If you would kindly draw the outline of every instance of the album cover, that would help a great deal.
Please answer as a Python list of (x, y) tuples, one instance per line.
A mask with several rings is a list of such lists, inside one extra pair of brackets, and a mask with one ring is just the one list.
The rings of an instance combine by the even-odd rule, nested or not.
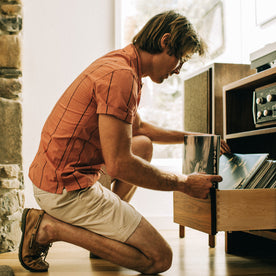
[(188, 135), (184, 137), (184, 148), (183, 171), (184, 174), (189, 174), (195, 172), (204, 172), (208, 174), (218, 174), (219, 168), (220, 144), (220, 135), (200, 135), (202, 136), (194, 135)]
[(219, 159), (220, 165), (219, 174), (223, 177), (223, 181), (219, 183), (219, 189), (223, 190), (236, 189), (242, 189), (248, 185), (254, 176), (257, 172), (262, 170), (262, 167), (265, 163), (268, 157), (268, 153), (252, 154), (244, 154), (233, 153), (229, 154), (223, 154)]

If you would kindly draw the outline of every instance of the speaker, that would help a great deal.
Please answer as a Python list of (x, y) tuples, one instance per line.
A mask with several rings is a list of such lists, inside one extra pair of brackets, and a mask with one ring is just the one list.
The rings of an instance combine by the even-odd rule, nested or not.
[(184, 82), (184, 128), (186, 131), (206, 133), (212, 133), (211, 114), (212, 106), (211, 83), (211, 70), (209, 69), (189, 79)]
[(249, 75), (254, 74), (256, 70), (250, 68), (250, 65), (237, 64), (214, 63), (191, 75), (184, 79), (184, 130), (186, 131), (215, 134), (223, 136), (223, 99), (223, 86), (227, 84), (245, 77)]

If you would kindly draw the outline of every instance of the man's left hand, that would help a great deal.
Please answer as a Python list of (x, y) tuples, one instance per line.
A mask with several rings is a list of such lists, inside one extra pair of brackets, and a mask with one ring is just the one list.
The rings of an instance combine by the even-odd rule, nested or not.
[(221, 140), (220, 153), (221, 155), (227, 153), (231, 153), (231, 150), (228, 144), (223, 140)]

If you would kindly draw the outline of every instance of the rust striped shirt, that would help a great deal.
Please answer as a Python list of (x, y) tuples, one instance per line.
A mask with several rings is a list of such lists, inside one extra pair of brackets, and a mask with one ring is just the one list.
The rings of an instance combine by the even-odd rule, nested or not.
[(36, 186), (43, 190), (54, 193), (62, 193), (64, 188), (68, 191), (75, 190), (93, 185), (99, 179), (101, 166), (104, 164), (99, 136), (98, 121), (98, 114), (106, 114), (114, 116), (119, 119), (131, 124), (136, 114), (141, 94), (141, 66), (138, 53), (134, 45), (131, 44), (122, 49), (111, 52), (95, 61), (78, 76), (63, 94), (56, 104), (46, 121), (42, 130), (40, 143), (38, 151), (29, 169), (29, 177)]

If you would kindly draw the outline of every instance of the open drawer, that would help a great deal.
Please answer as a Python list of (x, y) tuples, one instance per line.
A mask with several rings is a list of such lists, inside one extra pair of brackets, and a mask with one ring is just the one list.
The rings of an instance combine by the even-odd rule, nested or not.
[(215, 199), (211, 200), (211, 198), (204, 200), (193, 198), (185, 194), (178, 192), (174, 192), (174, 222), (212, 235), (219, 231), (236, 231), (253, 230), (276, 229), (276, 189), (253, 189), (251, 190), (216, 190)]

